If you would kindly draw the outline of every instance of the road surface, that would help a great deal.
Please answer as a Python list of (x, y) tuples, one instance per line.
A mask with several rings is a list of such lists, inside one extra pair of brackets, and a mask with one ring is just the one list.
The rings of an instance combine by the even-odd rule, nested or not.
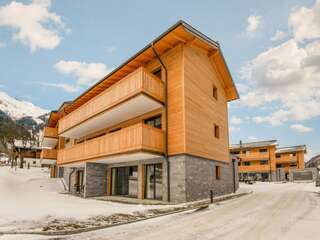
[(168, 239), (172, 240), (179, 239), (187, 240), (202, 239), (269, 239), (288, 239), (292, 240), (299, 239), (320, 239), (320, 198), (319, 189), (315, 188), (313, 183), (287, 183), (283, 184), (265, 183), (259, 183), (253, 186), (247, 186), (255, 191), (254, 193), (237, 199), (231, 200), (212, 206), (206, 210), (187, 212), (122, 226), (79, 234), (67, 237), (60, 237), (54, 239), (64, 239), (68, 240), (89, 239), (93, 240), (104, 239), (117, 240), (128, 239), (133, 240), (144, 239), (161, 240)]

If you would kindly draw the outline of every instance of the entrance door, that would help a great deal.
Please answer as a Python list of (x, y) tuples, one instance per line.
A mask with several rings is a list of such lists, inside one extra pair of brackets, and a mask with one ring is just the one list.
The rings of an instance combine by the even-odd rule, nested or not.
[(145, 198), (148, 199), (155, 199), (162, 200), (162, 164), (149, 164), (151, 165), (146, 165), (145, 187)]

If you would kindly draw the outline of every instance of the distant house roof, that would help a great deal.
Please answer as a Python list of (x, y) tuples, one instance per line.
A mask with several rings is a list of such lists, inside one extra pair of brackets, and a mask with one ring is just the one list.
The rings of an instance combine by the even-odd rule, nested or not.
[(75, 99), (63, 109), (66, 113), (70, 113), (94, 97), (125, 77), (133, 71), (156, 57), (153, 51), (153, 48), (157, 49), (160, 56), (180, 43), (185, 43), (191, 43), (210, 52), (210, 55), (221, 71), (221, 74), (226, 86), (227, 100), (230, 101), (240, 98), (230, 72), (228, 68), (221, 50), (219, 43), (211, 39), (194, 28), (185, 22), (181, 20), (175, 24), (139, 51), (134, 55), (95, 84)]
[(287, 153), (300, 151), (304, 151), (306, 154), (307, 150), (306, 145), (297, 145), (299, 146), (294, 146), (284, 147), (278, 148), (276, 149), (276, 153)]
[(250, 142), (238, 144), (233, 144), (228, 148), (231, 150), (241, 149), (245, 148), (246, 149), (259, 147), (276, 146), (277, 144), (277, 140), (268, 140), (264, 141)]

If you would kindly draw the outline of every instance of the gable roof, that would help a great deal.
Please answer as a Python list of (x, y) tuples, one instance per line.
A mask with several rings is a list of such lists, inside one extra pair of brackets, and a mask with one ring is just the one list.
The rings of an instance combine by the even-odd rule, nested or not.
[(65, 107), (65, 112), (69, 113), (76, 109), (80, 106), (118, 81), (144, 64), (148, 62), (156, 57), (153, 52), (152, 47), (156, 49), (160, 56), (180, 43), (187, 43), (191, 42), (196, 45), (208, 51), (210, 56), (218, 67), (226, 86), (227, 100), (230, 101), (240, 98), (230, 72), (228, 68), (221, 50), (219, 43), (206, 36), (185, 22), (181, 20), (175, 24), (126, 61), (103, 78), (87, 90)]
[(265, 141), (249, 142), (248, 143), (234, 144), (229, 147), (230, 150), (241, 149), (261, 147), (274, 146), (278, 145), (277, 144), (277, 140), (267, 140)]

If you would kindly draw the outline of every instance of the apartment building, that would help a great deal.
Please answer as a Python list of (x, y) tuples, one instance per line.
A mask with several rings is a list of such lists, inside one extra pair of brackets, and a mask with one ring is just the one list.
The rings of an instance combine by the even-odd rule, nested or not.
[(277, 140), (270, 140), (268, 141), (264, 141), (245, 143), (235, 144), (230, 146), (230, 153), (239, 157), (239, 174), (240, 180), (244, 179), (250, 176), (262, 181), (274, 180), (277, 178), (276, 173), (276, 166), (275, 153), (277, 144)]
[(276, 168), (280, 168), (284, 170), (285, 176), (285, 177), (288, 181), (289, 178), (290, 170), (297, 169), (304, 169), (304, 154), (305, 154), (307, 150), (305, 145), (301, 145), (299, 146), (294, 146), (277, 148), (276, 152)]
[(229, 153), (228, 118), (228, 102), (238, 99), (238, 94), (218, 43), (214, 41), (183, 21), (179, 21), (165, 32), (85, 92), (50, 116), (47, 127), (44, 136), (51, 147), (57, 151), (57, 167), (63, 167), (63, 176), (71, 192), (84, 197), (101, 196), (117, 196), (144, 199), (152, 199), (177, 203), (208, 198), (211, 190), (216, 195), (231, 193), (238, 188), (237, 163), (232, 160)]
[(289, 180), (289, 175), (291, 170), (304, 168), (304, 155), (306, 152), (306, 145), (278, 148), (277, 140), (267, 140), (269, 141), (264, 141), (245, 143), (235, 144), (230, 146), (230, 153), (239, 157), (239, 176), (241, 181), (249, 177), (252, 177), (257, 180), (264, 181), (276, 181)]

